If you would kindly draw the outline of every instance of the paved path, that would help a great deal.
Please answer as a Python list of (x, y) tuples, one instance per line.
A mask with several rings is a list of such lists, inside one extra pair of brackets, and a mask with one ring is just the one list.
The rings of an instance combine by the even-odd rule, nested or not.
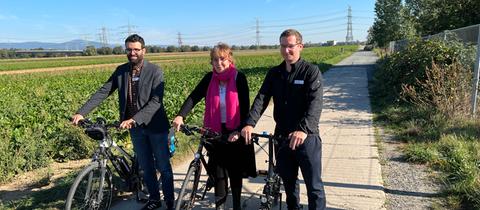
[[(327, 200), (327, 208), (332, 209), (383, 209), (385, 198), (378, 155), (378, 149), (375, 142), (372, 124), (372, 117), (368, 92), (367, 73), (377, 59), (373, 53), (360, 51), (345, 59), (324, 74), (324, 105), (319, 127), (323, 144), (322, 156), (323, 171)], [(254, 179), (245, 179), (242, 196), (242, 205), (244, 209), (258, 209), (259, 199), (264, 181), (262, 176)], [(264, 114), (256, 127), (256, 132), (274, 132), (274, 123), (272, 113), (272, 107), (269, 107)], [(175, 179), (175, 188), (177, 192), (184, 177), (188, 166), (188, 162), (174, 169)], [(113, 209), (117, 210), (126, 209), (138, 209), (142, 205), (130, 200), (115, 203)], [(267, 155), (256, 145), (257, 169), (267, 169), (266, 161)], [(213, 190), (206, 195), (206, 201), (199, 202), (199, 206), (194, 209), (214, 209), (213, 200)], [(300, 184), (301, 204), (307, 209), (307, 199), (305, 185), (300, 176)], [(282, 209), (286, 209), (285, 198), (283, 193)], [(226, 206), (231, 206), (230, 196)]]

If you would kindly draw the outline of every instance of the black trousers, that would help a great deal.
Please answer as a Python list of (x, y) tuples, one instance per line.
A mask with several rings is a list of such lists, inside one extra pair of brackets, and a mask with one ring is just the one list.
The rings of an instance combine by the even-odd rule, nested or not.
[(215, 188), (215, 201), (216, 207), (225, 203), (228, 195), (228, 190), (229, 186), (227, 181), (230, 180), (230, 185), (232, 192), (233, 210), (241, 210), (241, 199), (242, 181), (242, 177), (237, 173), (232, 173), (232, 170), (229, 170), (229, 167), (224, 167), (219, 164), (214, 160), (209, 159), (209, 168), (213, 169), (215, 173), (214, 178), (215, 176), (214, 190)]
[[(228, 195), (228, 190), (229, 186), (228, 182), (230, 179), (230, 187), (232, 191), (232, 195), (233, 207), (234, 210), (241, 210), (241, 194), (243, 177), (238, 171), (235, 165), (229, 164), (228, 158), (235, 158), (230, 156), (227, 150), (228, 144), (225, 139), (224, 141), (214, 143), (205, 147), (209, 154), (208, 166), (210, 171), (214, 173), (215, 181), (214, 185), (215, 193), (215, 203), (217, 207), (225, 203)], [(225, 124), (222, 124), (222, 134), (230, 134), (231, 132), (226, 129)]]
[(286, 194), (286, 200), (288, 209), (300, 209), (299, 200), (300, 200), (299, 196), (298, 171), (298, 167), (301, 170), (307, 190), (308, 200), (308, 206), (310, 210), (322, 209), (326, 209), (326, 203), (324, 187), (321, 177), (322, 163), (321, 164), (322, 149), (321, 140), (318, 135), (308, 135), (303, 144), (298, 147), (294, 150), (289, 149), (288, 142), (281, 142), (276, 150), (277, 152), (277, 169), (279, 174), (282, 179)]

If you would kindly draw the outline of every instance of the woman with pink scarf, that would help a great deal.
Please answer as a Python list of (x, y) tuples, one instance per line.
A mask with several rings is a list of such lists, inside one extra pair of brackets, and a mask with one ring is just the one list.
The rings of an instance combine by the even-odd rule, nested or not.
[(239, 131), (244, 125), (249, 109), (249, 89), (245, 75), (236, 69), (234, 63), (232, 50), (227, 44), (219, 43), (210, 52), (211, 63), (213, 67), (212, 71), (207, 73), (186, 100), (177, 115), (173, 121), (173, 127), (178, 131), (185, 117), (198, 102), (205, 97), (205, 103), (204, 126), (212, 130), (223, 134), (227, 134), (228, 138), (228, 142), (222, 141), (205, 148), (208, 150), (209, 160), (208, 167), (212, 169), (215, 173), (216, 180), (215, 187), (215, 199), (216, 209), (224, 209), (226, 200), (228, 193), (228, 185), (227, 178), (230, 179), (230, 186), (232, 190), (233, 210), (241, 209), (241, 200), (242, 178), (252, 177), (256, 177), (256, 168), (253, 144), (245, 145), (244, 139), (240, 135)]

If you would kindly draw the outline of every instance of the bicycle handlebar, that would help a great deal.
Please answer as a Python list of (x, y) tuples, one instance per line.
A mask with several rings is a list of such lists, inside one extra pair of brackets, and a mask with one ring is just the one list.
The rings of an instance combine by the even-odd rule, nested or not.
[(194, 132), (200, 134), (205, 137), (210, 138), (218, 138), (222, 137), (222, 134), (215, 132), (207, 128), (183, 124), (180, 127), (180, 131), (189, 136), (194, 134)]
[(105, 118), (101, 117), (97, 117), (94, 123), (90, 118), (86, 118), (79, 121), (78, 125), (83, 128), (87, 129), (88, 128), (95, 127), (114, 128), (118, 128), (120, 127), (120, 123), (119, 121), (115, 121), (112, 123), (107, 123)]
[(272, 134), (262, 133), (263, 134), (257, 133), (252, 133), (251, 136), (252, 142), (258, 144), (259, 138), (263, 138), (272, 139), (278, 141), (280, 140), (285, 141), (289, 141), (289, 138), (285, 136), (277, 136)]
[(102, 117), (97, 117), (94, 123), (91, 119), (87, 118), (79, 121), (78, 125), (85, 130), (85, 133), (91, 138), (96, 140), (100, 140), (105, 139), (108, 135), (108, 129), (111, 128), (119, 128), (120, 122), (116, 121), (112, 123), (107, 123), (106, 119)]

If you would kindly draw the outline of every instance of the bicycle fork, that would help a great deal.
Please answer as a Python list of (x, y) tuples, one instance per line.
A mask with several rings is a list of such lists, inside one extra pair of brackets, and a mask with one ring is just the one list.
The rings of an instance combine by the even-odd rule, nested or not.
[(269, 138), (268, 161), (268, 171), (266, 179), (265, 178), (266, 183), (263, 189), (263, 194), (261, 197), (261, 205), (260, 209), (271, 209), (275, 205), (279, 204), (279, 209), (281, 209), (282, 195), (280, 192), (280, 179), (279, 175), (275, 172), (274, 155), (274, 142), (273, 138)]
[(97, 205), (98, 204), (102, 203), (103, 195), (103, 188), (105, 185), (105, 175), (107, 172), (107, 158), (103, 159), (102, 160), (100, 163), (100, 185), (98, 189), (99, 193), (98, 191)]

